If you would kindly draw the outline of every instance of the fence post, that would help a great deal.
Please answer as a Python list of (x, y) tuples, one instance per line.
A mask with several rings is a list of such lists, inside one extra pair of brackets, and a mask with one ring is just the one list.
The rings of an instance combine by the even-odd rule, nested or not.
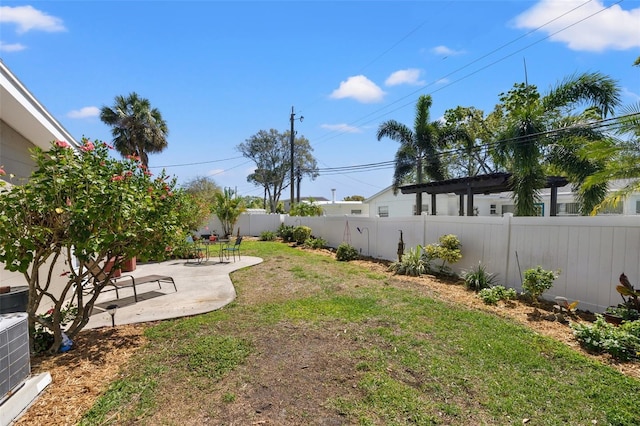
[(505, 287), (509, 286), (508, 278), (509, 280), (509, 268), (511, 255), (510, 254), (511, 232), (511, 228), (513, 213), (505, 213), (503, 216), (503, 228), (502, 226), (504, 240), (503, 247), (505, 247), (506, 252), (504, 257), (505, 263), (502, 268), (503, 272), (503, 283)]

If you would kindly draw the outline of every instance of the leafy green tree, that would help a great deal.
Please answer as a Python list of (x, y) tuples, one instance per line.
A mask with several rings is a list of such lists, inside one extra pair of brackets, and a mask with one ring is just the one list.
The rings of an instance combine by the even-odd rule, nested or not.
[[(77, 315), (64, 331), (72, 339), (86, 325), (95, 302), (108, 281), (98, 282), (86, 293), (83, 283), (91, 277), (87, 267), (82, 266), (74, 273), (70, 273), (60, 292), (52, 291), (52, 278), (59, 261), (70, 262), (75, 255), (83, 264), (113, 258), (117, 269), (122, 259), (139, 255), (145, 257), (162, 258), (170, 247), (184, 234), (183, 213), (186, 201), (181, 190), (175, 189), (175, 180), (163, 174), (154, 179), (143, 165), (132, 159), (118, 161), (110, 157), (106, 144), (85, 139), (79, 152), (72, 150), (66, 142), (56, 141), (47, 153), (38, 147), (32, 151), (36, 167), (28, 182), (0, 193), (0, 259), (5, 269), (22, 273), (29, 286), (28, 312), (30, 329), (33, 335), (36, 324), (50, 331), (54, 337), (48, 352), (56, 352), (62, 341), (63, 306), (71, 299), (77, 306)], [(42, 303), (54, 305), (50, 315), (43, 317), (35, 314)], [(104, 273), (104, 261), (101, 266)]]
[(223, 192), (215, 194), (215, 202), (213, 208), (213, 212), (221, 222), (224, 236), (229, 236), (233, 234), (233, 229), (241, 213), (245, 211), (246, 209), (242, 198), (237, 196), (234, 191), (226, 187)]
[(216, 200), (216, 194), (221, 193), (222, 189), (209, 177), (198, 176), (186, 182), (182, 187), (187, 195), (191, 199), (190, 208), (193, 210), (190, 212), (189, 229), (196, 230), (202, 226), (208, 219), (211, 213)]
[[(294, 139), (294, 168), (296, 183), (296, 190), (297, 198), (296, 202), (300, 203), (301, 191), (301, 180), (306, 176), (313, 180), (319, 175), (317, 162), (313, 155), (313, 149), (308, 139), (303, 136)], [(286, 138), (290, 138), (290, 132), (285, 133)]]
[(486, 117), (483, 111), (472, 107), (463, 107), (459, 106), (454, 109), (447, 110), (444, 114), (445, 126), (466, 132), (470, 137), (451, 140), (445, 148), (447, 153), (447, 175), (451, 178), (473, 176), (492, 173), (496, 171), (496, 167), (493, 162), (492, 152), (489, 148), (491, 141), (495, 140), (495, 133), (498, 128), (498, 119), (493, 113)]
[(247, 209), (251, 208), (252, 209), (264, 209), (266, 201), (263, 199), (259, 197), (255, 196), (243, 196), (243, 201)]
[(289, 214), (291, 216), (323, 216), (323, 210), (321, 206), (317, 204), (313, 198), (311, 198), (306, 201), (301, 202), (296, 204), (291, 207)]
[(365, 197), (360, 195), (351, 195), (353, 196), (348, 196), (344, 197), (343, 201), (364, 201), (365, 199)]
[[(267, 131), (261, 130), (236, 147), (245, 157), (251, 159), (256, 165), (255, 171), (247, 177), (247, 181), (264, 188), (270, 212), (276, 212), (282, 191), (290, 186), (291, 154), (289, 132), (281, 133), (274, 129)], [(295, 168), (300, 171), (299, 178), (305, 175), (315, 178), (317, 174), (317, 166), (315, 160), (311, 154), (312, 150), (308, 140), (303, 137), (294, 139), (294, 154)]]
[[(603, 137), (595, 132), (585, 131), (585, 126), (575, 126), (567, 127), (567, 123), (575, 124), (579, 123), (588, 124), (590, 115), (585, 113), (590, 107), (592, 114), (595, 110), (600, 118), (613, 113), (614, 109), (619, 103), (619, 89), (615, 81), (609, 77), (598, 73), (586, 73), (567, 78), (542, 97), (538, 91), (536, 86), (518, 82), (509, 92), (500, 94), (500, 103), (497, 107), (504, 118), (503, 127), (498, 135), (498, 142), (495, 153), (498, 164), (513, 173), (511, 183), (516, 209), (516, 214), (520, 216), (531, 216), (536, 214), (536, 204), (539, 200), (539, 190), (545, 185), (545, 173), (544, 160), (548, 158), (557, 162), (556, 167), (560, 169), (569, 169), (575, 166), (571, 158), (560, 155), (553, 155), (553, 149), (559, 149), (570, 153), (586, 141), (592, 142)], [(584, 176), (573, 176), (578, 187), (584, 180)], [(596, 169), (599, 164), (590, 164)]]
[(139, 97), (137, 93), (133, 92), (126, 97), (122, 96), (116, 96), (114, 105), (111, 107), (105, 106), (101, 109), (100, 118), (106, 124), (112, 127), (113, 144), (116, 150), (124, 157), (131, 155), (140, 157), (143, 165), (148, 167), (148, 154), (160, 152), (167, 147), (168, 126), (157, 108), (152, 108), (148, 99)]
[[(430, 121), (430, 108), (432, 104), (432, 98), (428, 95), (422, 95), (418, 100), (416, 107), (416, 116), (413, 130), (407, 126), (394, 120), (386, 121), (379, 126), (377, 133), (377, 140), (387, 137), (401, 144), (395, 156), (395, 168), (392, 186), (394, 194), (397, 194), (399, 187), (406, 183), (407, 179), (415, 173), (416, 183), (424, 183), (424, 176), (437, 181), (446, 178), (439, 151), (454, 140), (461, 139), (468, 139), (469, 135), (462, 130), (445, 126), (438, 121)], [(422, 193), (418, 192), (416, 196), (416, 215), (420, 215), (422, 206)]]

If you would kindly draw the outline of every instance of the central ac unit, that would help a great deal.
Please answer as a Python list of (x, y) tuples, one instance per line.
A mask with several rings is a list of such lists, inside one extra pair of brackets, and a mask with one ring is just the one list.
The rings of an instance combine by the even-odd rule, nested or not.
[(30, 376), (30, 360), (28, 326), (28, 313), (11, 313), (9, 314), (0, 314), (0, 406), (4, 401), (5, 397), (23, 383)]

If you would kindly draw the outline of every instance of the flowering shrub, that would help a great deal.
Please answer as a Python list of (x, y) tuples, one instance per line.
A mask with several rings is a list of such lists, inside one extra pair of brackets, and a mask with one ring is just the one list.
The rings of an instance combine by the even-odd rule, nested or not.
[[(23, 273), (28, 282), (30, 293), (28, 308), (30, 329), (33, 333), (36, 323), (48, 328), (55, 336), (49, 351), (54, 353), (62, 342), (61, 315), (64, 301), (75, 297), (77, 301), (77, 315), (64, 332), (72, 339), (87, 323), (94, 303), (105, 284), (99, 282), (89, 294), (83, 293), (83, 284), (90, 277), (87, 268), (80, 267), (78, 273), (68, 275), (66, 284), (59, 295), (49, 291), (54, 268), (59, 261), (73, 258), (72, 248), (80, 262), (100, 261), (114, 256), (119, 261), (138, 255), (157, 258), (166, 256), (165, 248), (184, 238), (185, 206), (189, 202), (181, 191), (175, 189), (175, 180), (163, 174), (153, 179), (145, 166), (135, 159), (116, 160), (109, 156), (110, 147), (105, 143), (83, 139), (83, 146), (76, 151), (63, 141), (54, 141), (49, 152), (36, 147), (31, 152), (37, 167), (27, 184), (15, 187), (0, 194), (0, 259), (6, 269)], [(39, 317), (35, 314), (41, 303), (52, 303), (54, 307), (50, 321)]]

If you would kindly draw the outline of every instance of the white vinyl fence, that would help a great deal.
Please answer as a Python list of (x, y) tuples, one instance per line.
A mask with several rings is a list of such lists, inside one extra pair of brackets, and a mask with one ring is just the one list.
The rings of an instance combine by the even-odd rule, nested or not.
[[(554, 296), (563, 296), (571, 301), (578, 300), (580, 309), (601, 312), (608, 306), (615, 305), (623, 301), (615, 289), (620, 275), (623, 271), (635, 287), (640, 289), (640, 216), (550, 217), (515, 217), (506, 213), (504, 217), (432, 216), (428, 215), (386, 218), (351, 216), (293, 217), (277, 214), (242, 214), (234, 230), (234, 234), (258, 236), (265, 231), (276, 231), (281, 224), (310, 226), (313, 236), (324, 238), (330, 247), (336, 248), (343, 242), (351, 243), (362, 255), (387, 260), (397, 260), (397, 249), (401, 230), (406, 250), (438, 242), (439, 237), (446, 234), (454, 234), (460, 239), (462, 246), (462, 260), (451, 267), (458, 274), (483, 262), (489, 272), (497, 274), (498, 283), (521, 291), (522, 271), (539, 266), (547, 270), (561, 271), (558, 279), (544, 297), (552, 301)], [(0, 278), (1, 285), (24, 285), (20, 274), (1, 271)], [(219, 222), (214, 216), (199, 233), (211, 233), (222, 230)]]
[(324, 238), (331, 248), (347, 242), (359, 250), (362, 255), (389, 260), (397, 260), (398, 241), (402, 232), (405, 250), (437, 242), (441, 235), (454, 234), (461, 240), (463, 259), (451, 268), (458, 273), (482, 263), (489, 272), (497, 274), (498, 283), (521, 291), (522, 271), (539, 266), (547, 270), (561, 271), (552, 289), (545, 293), (544, 297), (551, 300), (556, 296), (564, 296), (572, 301), (579, 300), (579, 309), (601, 312), (608, 306), (620, 303), (622, 299), (615, 289), (620, 274), (624, 272), (635, 287), (640, 287), (640, 216), (550, 217), (515, 217), (506, 213), (504, 217), (432, 216), (427, 215), (393, 218), (347, 216), (291, 217), (284, 215), (242, 215), (238, 225), (243, 235), (258, 235), (265, 230), (276, 231), (280, 224), (309, 226), (314, 236)]

